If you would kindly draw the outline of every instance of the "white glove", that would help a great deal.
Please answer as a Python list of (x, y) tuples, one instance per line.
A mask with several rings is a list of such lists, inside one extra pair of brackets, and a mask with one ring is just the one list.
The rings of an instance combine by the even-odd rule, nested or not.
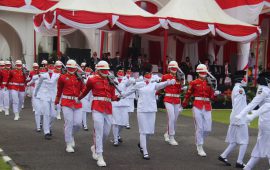
[(217, 90), (214, 92), (214, 96), (217, 96), (221, 94), (221, 92)]
[(241, 120), (242, 116), (238, 115), (235, 116), (236, 122), (239, 122)]
[(183, 86), (181, 89), (181, 90), (185, 91), (189, 88), (187, 86)]
[(176, 82), (176, 80), (174, 79), (170, 80), (167, 80), (168, 85), (174, 85)]
[(80, 99), (79, 101), (78, 98), (75, 98), (75, 102), (77, 103), (81, 103)]
[(247, 115), (246, 117), (246, 121), (248, 124), (253, 120), (253, 116), (251, 115)]

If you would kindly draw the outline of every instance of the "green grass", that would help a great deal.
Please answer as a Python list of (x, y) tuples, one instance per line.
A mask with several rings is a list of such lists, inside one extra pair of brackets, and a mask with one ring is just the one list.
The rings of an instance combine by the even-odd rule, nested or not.
[[(213, 110), (212, 113), (212, 118), (214, 122), (217, 122), (225, 124), (229, 124), (229, 122), (231, 110), (227, 109), (216, 109), (218, 110)], [(189, 109), (182, 111), (182, 115), (190, 117), (192, 117), (192, 111)], [(251, 121), (250, 127), (253, 128), (258, 128), (258, 119), (255, 119), (252, 123)]]
[(3, 159), (0, 159), (0, 170), (11, 170), (11, 167), (4, 162)]

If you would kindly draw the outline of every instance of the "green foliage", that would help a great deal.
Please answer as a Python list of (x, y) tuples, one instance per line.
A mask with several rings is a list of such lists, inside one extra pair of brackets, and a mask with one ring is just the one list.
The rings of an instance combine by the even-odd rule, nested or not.
[(0, 170), (11, 170), (11, 167), (5, 163), (1, 158), (0, 160)]

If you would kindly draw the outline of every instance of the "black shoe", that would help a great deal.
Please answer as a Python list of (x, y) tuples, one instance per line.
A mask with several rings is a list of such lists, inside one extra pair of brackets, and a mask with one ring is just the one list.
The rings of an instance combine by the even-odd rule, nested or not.
[(52, 139), (50, 135), (51, 134), (45, 134), (45, 139), (47, 140), (51, 140)]
[(150, 156), (148, 154), (144, 154), (143, 157), (143, 159), (148, 160), (150, 160)]
[(123, 143), (123, 141), (121, 137), (119, 137), (118, 140), (119, 143)]
[(39, 132), (37, 133), (41, 132), (41, 129), (36, 129), (36, 132)]
[(84, 128), (84, 131), (88, 131), (88, 128)]
[(126, 125), (126, 129), (131, 129), (130, 125)]
[(51, 129), (49, 135), (52, 136), (53, 136)]
[(137, 145), (141, 153), (143, 154), (143, 150), (140, 145), (140, 143), (137, 144), (139, 145)]
[(224, 163), (225, 163), (226, 166), (230, 166), (232, 165), (228, 162), (227, 158), (224, 158), (220, 156), (218, 158), (219, 162), (220, 161)]
[(239, 168), (243, 169), (246, 165), (244, 163), (240, 164), (241, 163), (236, 163), (235, 168)]

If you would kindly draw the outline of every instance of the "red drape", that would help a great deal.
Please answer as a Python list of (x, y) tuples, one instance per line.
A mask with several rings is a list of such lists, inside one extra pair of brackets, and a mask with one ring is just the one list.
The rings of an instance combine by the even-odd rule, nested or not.
[(224, 56), (223, 60), (224, 62), (228, 61), (230, 64), (231, 58), (232, 55), (237, 55), (237, 43), (235, 42), (229, 41), (224, 47)]
[(155, 64), (158, 65), (161, 59), (161, 43), (157, 41), (149, 41), (149, 61), (151, 64)]
[(176, 61), (180, 64), (182, 60), (183, 53), (185, 44), (178, 40), (176, 42)]
[(125, 32), (122, 46), (122, 55), (121, 53), (122, 58), (126, 58), (130, 56), (128, 56), (129, 45), (131, 41), (132, 37), (132, 34), (128, 32)]
[(158, 12), (158, 7), (154, 4), (150, 2), (146, 1), (136, 1), (138, 2), (134, 2), (140, 7), (142, 7), (142, 2), (146, 3), (146, 9), (144, 9), (150, 13), (154, 14)]

